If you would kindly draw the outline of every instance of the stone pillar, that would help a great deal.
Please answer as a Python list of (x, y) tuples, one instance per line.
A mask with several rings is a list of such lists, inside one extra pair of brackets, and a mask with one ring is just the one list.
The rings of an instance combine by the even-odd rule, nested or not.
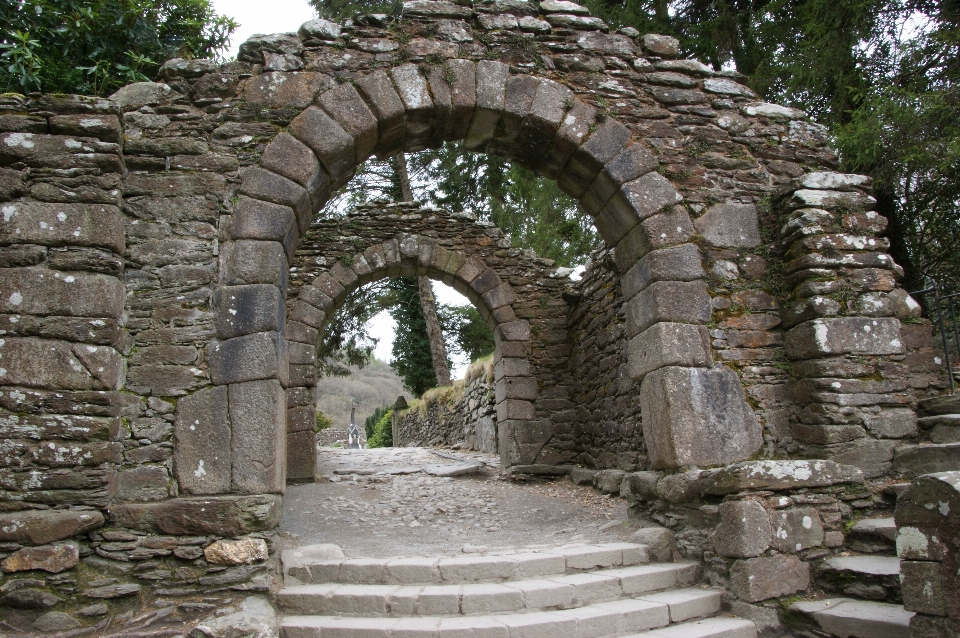
[(897, 442), (917, 436), (916, 416), (911, 409), (907, 368), (901, 362), (904, 351), (900, 320), (919, 317), (920, 307), (895, 283), (903, 271), (886, 252), (890, 241), (879, 236), (888, 221), (873, 211), (875, 200), (867, 192), (869, 177), (823, 172), (811, 173), (790, 182), (775, 193), (774, 204), (787, 215), (780, 246), (785, 254), (784, 275), (791, 290), (782, 313), (787, 357), (794, 361), (792, 368), (795, 411), (792, 419), (794, 435), (806, 457), (827, 458), (860, 467), (868, 478), (889, 473)]
[(960, 636), (960, 472), (945, 472), (918, 477), (899, 498), (895, 513), (897, 528), (897, 553), (901, 560), (901, 584), (905, 610), (916, 612), (910, 623), (910, 638), (955, 638)]

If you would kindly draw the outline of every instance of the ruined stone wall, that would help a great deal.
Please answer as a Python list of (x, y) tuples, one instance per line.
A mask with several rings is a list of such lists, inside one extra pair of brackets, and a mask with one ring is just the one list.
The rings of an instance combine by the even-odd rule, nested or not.
[(429, 397), (407, 410), (395, 412), (393, 419), (394, 446), (400, 447), (413, 446), (434, 446), (455, 447), (493, 454), (497, 452), (495, 396), (495, 388), (492, 378), (481, 375), (463, 386), (458, 384), (442, 395)]

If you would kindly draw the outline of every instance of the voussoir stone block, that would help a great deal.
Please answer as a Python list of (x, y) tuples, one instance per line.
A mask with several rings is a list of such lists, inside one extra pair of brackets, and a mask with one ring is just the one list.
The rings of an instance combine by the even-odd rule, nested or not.
[(291, 207), (241, 196), (234, 209), (230, 226), (230, 234), (233, 239), (251, 239), (278, 242), (282, 245), (288, 259), (292, 258), (296, 248), (298, 237), (298, 218)]
[(534, 100), (530, 107), (529, 117), (525, 121), (516, 142), (513, 154), (521, 164), (533, 170), (538, 170), (545, 160), (549, 149), (568, 111), (568, 105), (572, 105), (574, 98), (573, 91), (558, 82), (544, 79), (538, 84)]
[(228, 285), (257, 284), (273, 284), (285, 290), (288, 270), (286, 254), (283, 245), (278, 242), (250, 240), (239, 240), (225, 244), (221, 252), (221, 283)]
[(527, 75), (515, 75), (509, 77), (506, 84), (503, 113), (491, 144), (491, 150), (509, 156), (515, 155), (515, 146), (525, 119), (529, 115), (537, 93), (541, 80), (535, 77)]
[(805, 322), (789, 330), (785, 337), (786, 355), (792, 359), (809, 359), (844, 354), (877, 355), (898, 354), (903, 352), (904, 347), (900, 337), (900, 320), (893, 318), (838, 317), (834, 318), (820, 318)]
[(627, 128), (612, 118), (607, 117), (599, 124), (586, 141), (574, 153), (558, 180), (557, 184), (559, 188), (574, 198), (579, 199), (604, 167), (609, 162), (622, 152), (630, 141), (630, 133)]
[(688, 324), (661, 322), (653, 325), (629, 341), (628, 350), (628, 364), (631, 377), (639, 383), (648, 373), (660, 368), (668, 366), (711, 367), (713, 363), (709, 337), (706, 327)]
[(451, 107), (451, 113), (448, 128), (443, 139), (450, 140), (463, 140), (467, 134), (477, 105), (477, 74), (476, 65), (473, 61), (462, 59), (455, 59), (447, 61), (446, 65), (455, 80), (449, 88)]
[(714, 532), (713, 541), (717, 553), (722, 556), (736, 558), (749, 558), (759, 556), (769, 548), (773, 539), (769, 516), (762, 504), (755, 500), (726, 501), (719, 506), (721, 523)]
[(229, 409), (232, 437), (231, 451), (232, 459), (232, 488), (234, 492), (253, 494), (274, 493), (282, 494), (284, 490), (286, 469), (286, 397), (279, 381), (271, 379), (229, 385)]
[(306, 109), (289, 124), (290, 133), (313, 150), (329, 177), (332, 189), (337, 189), (352, 177), (357, 163), (354, 138), (321, 109), (313, 106)]
[(476, 70), (476, 106), (468, 132), (463, 144), (467, 150), (482, 150), (493, 136), (505, 105), (506, 87), (509, 71), (508, 65), (498, 62), (484, 60), (477, 63)]
[(321, 94), (315, 102), (349, 134), (354, 138), (355, 148), (355, 161), (359, 164), (372, 155), (376, 148), (378, 140), (378, 122), (376, 117), (368, 107), (355, 87), (349, 83), (345, 83)]
[(404, 148), (406, 152), (415, 152), (427, 148), (431, 132), (433, 117), (433, 103), (427, 82), (416, 66), (412, 63), (403, 65), (393, 68), (390, 72), (398, 95), (403, 103), (406, 113), (405, 119), (406, 127)]
[(265, 149), (261, 157), (261, 166), (298, 184), (305, 189), (310, 200), (310, 207), (306, 209), (290, 206), (297, 211), (301, 232), (305, 232), (304, 223), (308, 229), (314, 211), (319, 210), (326, 202), (330, 194), (330, 178), (320, 165), (314, 152), (306, 145), (287, 133), (279, 133)]
[(406, 126), (405, 121), (406, 112), (405, 107), (386, 72), (381, 70), (369, 74), (359, 79), (356, 84), (358, 91), (376, 118), (378, 123), (379, 139), (376, 149), (376, 155), (380, 158), (390, 157), (403, 149)]
[(597, 215), (624, 184), (636, 180), (657, 168), (659, 162), (655, 155), (643, 144), (634, 143), (619, 154), (605, 166), (587, 190), (581, 200), (581, 204), (586, 212), (591, 215)]
[(739, 378), (734, 371), (726, 367), (704, 368), (667, 367), (648, 373), (641, 384), (640, 399), (643, 416), (643, 429), (652, 465), (656, 469), (674, 469), (686, 466), (707, 466), (733, 463), (747, 459), (760, 448), (763, 442), (761, 429), (755, 414), (746, 400)]
[(623, 184), (620, 188), (616, 190), (601, 211), (605, 216), (628, 217), (634, 217), (643, 220), (668, 207), (682, 202), (682, 197), (668, 180), (658, 173), (651, 171)]
[(711, 316), (710, 297), (704, 282), (700, 281), (680, 282), (672, 281), (661, 281), (652, 283), (625, 304), (627, 335), (632, 338), (659, 322), (702, 324), (709, 323)]
[(181, 493), (190, 494), (216, 494), (229, 492), (231, 485), (231, 433), (229, 419), (228, 393), (227, 386), (216, 386), (206, 388), (178, 400), (174, 428), (174, 471)]
[(257, 166), (252, 166), (244, 170), (239, 192), (254, 198), (288, 206), (294, 210), (298, 217), (312, 213), (312, 201), (307, 190), (292, 180)]
[(285, 340), (279, 332), (262, 332), (211, 343), (209, 357), (210, 378), (215, 385), (223, 385), (263, 379), (285, 379), (286, 369)]

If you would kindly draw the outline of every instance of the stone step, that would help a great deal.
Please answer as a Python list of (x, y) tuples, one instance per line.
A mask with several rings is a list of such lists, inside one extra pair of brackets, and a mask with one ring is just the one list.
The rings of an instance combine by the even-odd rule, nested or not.
[(896, 450), (893, 463), (894, 472), (912, 478), (925, 474), (960, 470), (960, 443), (946, 444), (914, 445), (901, 447)]
[(895, 553), (895, 544), (897, 528), (894, 519), (890, 518), (867, 518), (858, 521), (848, 530), (845, 541), (845, 546), (854, 551), (868, 553), (888, 552)]
[(914, 613), (905, 611), (902, 605), (842, 598), (836, 598), (817, 601), (800, 601), (790, 605), (789, 610), (807, 619), (816, 625), (823, 631), (836, 638), (910, 638), (909, 622)]
[(960, 413), (960, 393), (924, 399), (918, 402), (918, 413), (926, 416), (948, 414), (956, 414)]
[(466, 616), (363, 617), (345, 616), (289, 615), (281, 622), (281, 638), (385, 638), (401, 636), (405, 638), (458, 638), (463, 636), (508, 638), (532, 636), (550, 636), (558, 638), (597, 638), (611, 636), (624, 636), (667, 626), (672, 622), (682, 622), (699, 616), (716, 614), (720, 608), (720, 593), (716, 590), (691, 589), (672, 592), (674, 598), (664, 599), (663, 594), (599, 603), (572, 609), (524, 613)]
[(287, 612), (297, 614), (372, 616), (485, 614), (538, 611), (552, 609), (567, 609), (691, 584), (698, 576), (698, 564), (664, 563), (610, 569), (599, 571), (501, 583), (475, 583), (447, 585), (355, 585), (331, 583), (288, 586), (278, 593), (280, 607)]
[(817, 581), (826, 590), (840, 593), (853, 597), (895, 603), (902, 603), (900, 584), (900, 562), (898, 557), (878, 556), (841, 556), (825, 560), (818, 569)]
[(438, 557), (383, 559), (346, 559), (306, 560), (293, 554), (297, 551), (303, 552), (302, 548), (283, 551), (284, 572), (290, 583), (328, 583), (380, 585), (415, 584), (429, 585), (460, 584), (479, 582), (497, 583), (649, 563), (646, 546), (632, 543), (610, 543), (605, 544), (561, 547), (547, 551), (534, 551), (492, 555), (473, 555), (442, 558)]
[(670, 626), (641, 633), (626, 638), (756, 638), (757, 634), (756, 625), (751, 621), (738, 618), (724, 617), (714, 617)]
[(918, 423), (921, 428), (928, 431), (928, 436), (933, 443), (938, 444), (960, 443), (960, 414), (945, 414), (919, 418)]

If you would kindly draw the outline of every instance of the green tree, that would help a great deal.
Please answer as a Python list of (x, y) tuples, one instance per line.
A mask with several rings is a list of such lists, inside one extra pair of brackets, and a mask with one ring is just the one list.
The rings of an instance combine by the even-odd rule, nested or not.
[(392, 423), (393, 409), (388, 409), (376, 423), (373, 428), (373, 434), (367, 439), (367, 448), (393, 447), (392, 428)]
[(419, 296), (419, 287), (416, 277), (399, 277), (388, 281), (387, 285), (393, 295), (389, 312), (397, 325), (392, 351), (393, 360), (391, 365), (403, 379), (405, 386), (418, 398), (424, 391), (437, 385), (426, 327)]
[(402, 8), (402, 0), (373, 0), (369, 1), (363, 0), (308, 0), (309, 4), (315, 8), (320, 16), (332, 20), (341, 21), (354, 17), (358, 14), (386, 14), (398, 17)]
[(393, 409), (388, 406), (384, 406), (376, 409), (373, 414), (365, 419), (364, 426), (365, 436), (368, 441), (374, 436), (375, 426), (383, 417), (383, 416)]
[(0, 90), (22, 92), (35, 91), (107, 95), (127, 83), (152, 79), (164, 61), (175, 57), (217, 57), (229, 44), (229, 37), (238, 25), (230, 18), (217, 14), (208, 0), (13, 0), (0, 3), (0, 50)]
[(332, 427), (332, 420), (321, 412), (322, 411), (318, 410), (316, 416), (315, 428), (315, 432), (319, 432), (322, 430)]
[(448, 351), (462, 353), (472, 362), (492, 353), (495, 348), (495, 339), (492, 331), (477, 309), (471, 305), (457, 306), (442, 305), (439, 310), (440, 320), (445, 333), (449, 336)]

